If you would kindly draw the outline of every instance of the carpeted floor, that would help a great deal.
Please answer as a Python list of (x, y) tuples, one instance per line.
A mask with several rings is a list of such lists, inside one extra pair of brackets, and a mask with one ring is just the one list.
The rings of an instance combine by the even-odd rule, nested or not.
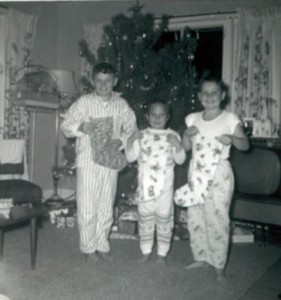
[[(276, 300), (281, 298), (281, 258), (266, 272), (265, 272), (246, 293), (240, 300)], [(278, 297), (277, 299), (278, 295), (280, 295), (279, 298)]]
[(160, 266), (155, 263), (155, 257), (148, 263), (144, 265), (137, 263), (140, 256), (138, 241), (134, 240), (121, 240), (111, 239), (114, 262), (97, 265), (91, 261), (86, 263), (78, 248), (78, 236), (77, 229), (58, 229), (47, 221), (39, 231), (37, 262), (35, 271), (30, 269), (29, 234), (28, 226), (5, 233), (4, 261), (0, 262), (0, 293), (6, 294), (13, 300), (102, 300), (168, 300), (172, 299), (205, 300), (224, 300), (240, 299), (281, 256), (281, 247), (270, 245), (261, 248), (257, 243), (247, 244), (234, 244), (231, 248), (227, 270), (228, 282), (221, 285), (216, 284), (214, 271), (210, 269), (201, 269), (188, 271), (184, 270), (184, 265), (192, 259), (188, 241), (174, 241), (172, 249), (168, 259), (169, 266)]

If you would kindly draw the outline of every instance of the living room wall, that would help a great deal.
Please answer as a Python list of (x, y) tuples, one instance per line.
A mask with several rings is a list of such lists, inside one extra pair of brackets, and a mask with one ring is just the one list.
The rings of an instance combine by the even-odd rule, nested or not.
[[(36, 34), (34, 44), (33, 59), (33, 63), (44, 66), (51, 69), (58, 69), (74, 71), (78, 79), (80, 72), (81, 59), (78, 53), (78, 42), (83, 36), (83, 25), (90, 23), (103, 23), (110, 22), (111, 17), (119, 13), (129, 13), (127, 9), (135, 3), (132, 1), (66, 1), (62, 2), (4, 2), (5, 6), (13, 8), (29, 14), (36, 15), (38, 18)], [(162, 14), (177, 16), (200, 14), (208, 14), (220, 12), (232, 12), (236, 11), (238, 7), (252, 7), (261, 8), (267, 6), (281, 5), (281, 0), (267, 0), (227, 1), (229, 0), (199, 1), (192, 0), (178, 1), (174, 0), (150, 1), (146, 0), (139, 3), (144, 4), (143, 11), (145, 13), (149, 12), (160, 18)], [(46, 116), (42, 117), (38, 116), (37, 125), (35, 164), (35, 181), (45, 189), (52, 189), (52, 181), (51, 170), (54, 160), (54, 146), (50, 145), (54, 142), (54, 116)], [(62, 135), (60, 139), (63, 145), (64, 139)], [(46, 141), (48, 141), (48, 152), (46, 149)], [(60, 157), (62, 161), (62, 152), (60, 152)], [(70, 182), (71, 188), (74, 182)]]

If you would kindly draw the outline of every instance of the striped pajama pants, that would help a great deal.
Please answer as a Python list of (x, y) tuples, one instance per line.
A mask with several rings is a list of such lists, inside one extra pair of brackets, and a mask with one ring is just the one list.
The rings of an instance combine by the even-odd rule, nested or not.
[(80, 239), (80, 250), (84, 253), (92, 253), (96, 251), (109, 252), (110, 248), (108, 238), (113, 221), (113, 208), (116, 192), (118, 172), (95, 164), (93, 168), (77, 168), (77, 217)]
[(174, 226), (174, 214), (173, 191), (173, 175), (167, 183), (164, 192), (162, 192), (160, 196), (150, 201), (145, 201), (138, 204), (139, 220), (138, 224), (139, 228), (140, 246), (142, 254), (150, 254), (153, 248), (154, 242), (155, 228), (156, 230), (157, 242), (157, 254), (161, 256), (166, 256), (170, 248), (173, 228)]

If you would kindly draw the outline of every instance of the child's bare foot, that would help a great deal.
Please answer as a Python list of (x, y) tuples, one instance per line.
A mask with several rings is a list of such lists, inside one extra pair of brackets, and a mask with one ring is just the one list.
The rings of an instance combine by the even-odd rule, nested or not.
[(98, 255), (104, 262), (108, 262), (112, 261), (112, 256), (110, 252), (104, 252), (98, 251)]
[(149, 261), (150, 259), (150, 254), (151, 253), (142, 255), (142, 257), (140, 261), (140, 263), (145, 263)]
[(167, 265), (166, 258), (165, 256), (158, 255), (156, 262), (157, 264), (162, 265)]
[(195, 261), (191, 263), (186, 266), (185, 269), (188, 270), (199, 268), (207, 268), (208, 266), (208, 264), (206, 262), (202, 261)]
[(86, 262), (93, 261), (93, 262), (98, 264), (102, 262), (100, 257), (97, 254), (97, 252), (92, 252), (94, 253), (86, 253), (84, 254), (85, 260)]
[(218, 283), (222, 283), (227, 281), (227, 277), (225, 273), (225, 270), (223, 269), (215, 269), (216, 271), (216, 275), (217, 275), (216, 279)]

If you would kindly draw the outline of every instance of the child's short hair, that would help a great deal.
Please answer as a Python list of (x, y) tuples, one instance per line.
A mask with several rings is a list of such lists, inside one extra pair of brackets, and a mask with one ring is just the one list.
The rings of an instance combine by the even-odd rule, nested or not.
[(172, 114), (171, 113), (171, 109), (170, 105), (166, 102), (162, 100), (160, 100), (154, 99), (156, 100), (151, 100), (147, 106), (147, 113), (149, 113), (152, 106), (156, 104), (158, 104), (162, 105), (165, 109), (168, 115)]
[(99, 73), (110, 74), (117, 76), (117, 72), (115, 68), (112, 64), (105, 62), (101, 62), (94, 66), (92, 72), (92, 77), (93, 79), (95, 75)]
[(229, 92), (228, 87), (224, 82), (223, 80), (217, 77), (213, 76), (208, 76), (202, 79), (201, 80), (198, 87), (198, 91), (200, 92), (202, 88), (202, 85), (206, 82), (211, 82), (216, 83), (219, 87), (221, 91), (221, 92), (225, 92), (225, 96), (224, 100), (221, 103), (221, 108), (224, 108), (229, 102), (230, 101), (229, 96)]

